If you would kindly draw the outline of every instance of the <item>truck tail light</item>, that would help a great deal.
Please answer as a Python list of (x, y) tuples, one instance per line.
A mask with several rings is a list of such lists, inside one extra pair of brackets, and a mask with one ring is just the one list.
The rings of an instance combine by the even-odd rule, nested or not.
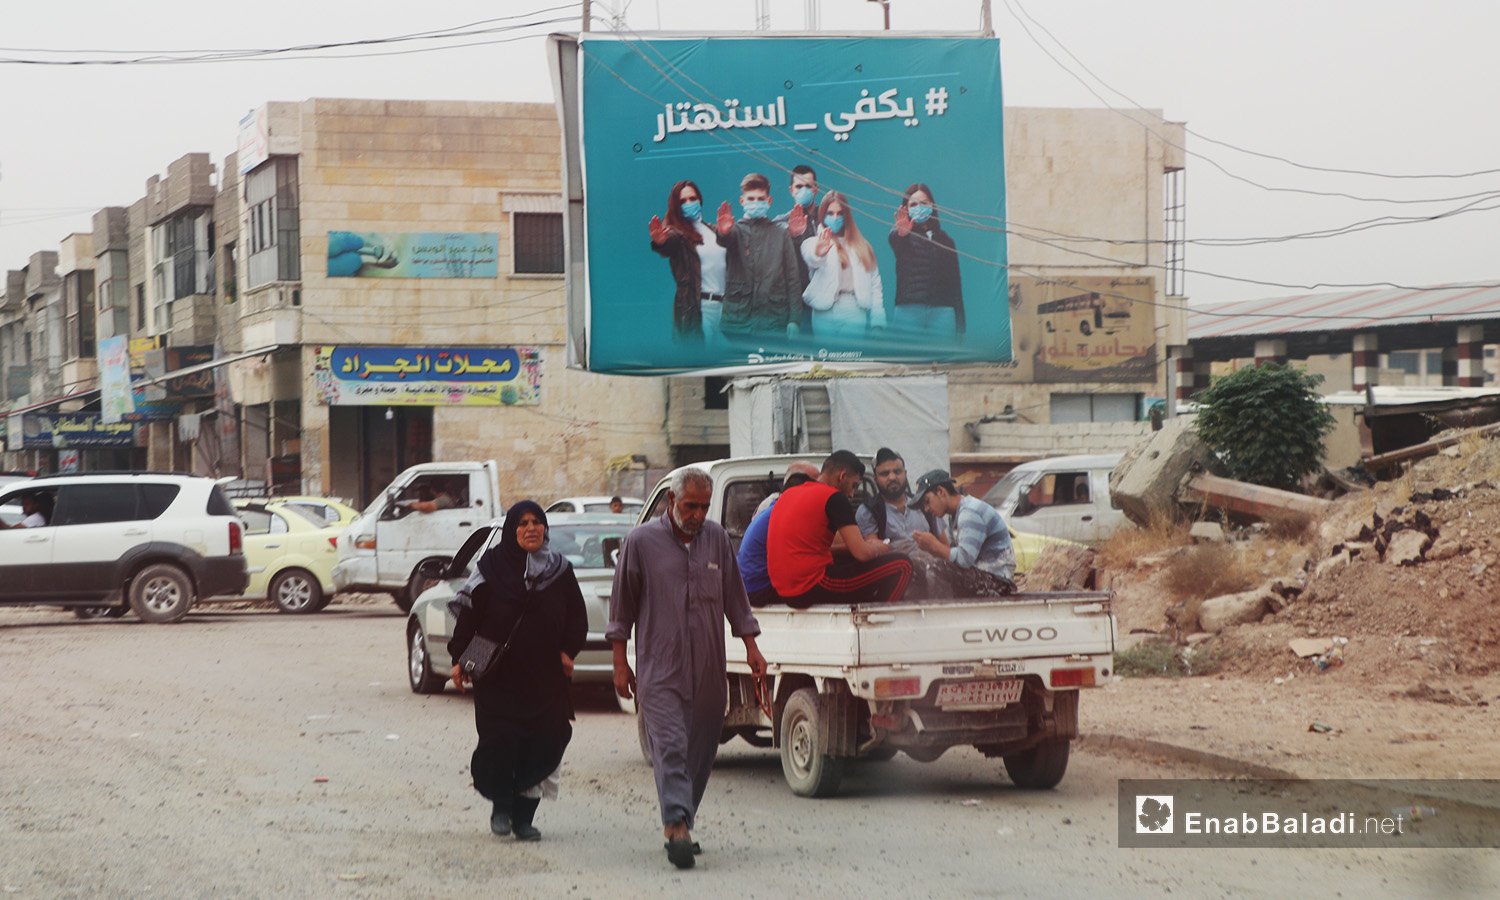
[(919, 677), (906, 677), (902, 678), (877, 678), (874, 683), (875, 698), (882, 699), (917, 696), (921, 694), (921, 682)]
[(376, 536), (369, 534), (356, 536), (354, 539), (354, 545), (356, 549), (367, 550), (376, 550)]
[(1064, 687), (1090, 687), (1095, 686), (1095, 670), (1090, 666), (1089, 668), (1072, 668), (1054, 669), (1050, 670), (1049, 683), (1052, 688)]
[(229, 554), (235, 554), (242, 553), (242, 530), (239, 521), (232, 521), (228, 523), (229, 535)]

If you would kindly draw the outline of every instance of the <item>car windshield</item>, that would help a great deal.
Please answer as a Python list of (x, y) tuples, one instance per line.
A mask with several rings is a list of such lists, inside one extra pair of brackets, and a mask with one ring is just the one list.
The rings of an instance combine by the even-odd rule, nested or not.
[(577, 524), (554, 524), (548, 530), (548, 546), (555, 551), (564, 555), (577, 569), (611, 568), (614, 561), (606, 556), (608, 549), (618, 547), (619, 542), (630, 529), (632, 525), (610, 523), (592, 524), (581, 523)]
[(986, 503), (996, 507), (1003, 507), (1008, 499), (1026, 479), (1026, 473), (1013, 470), (996, 483), (983, 498)]
[[(609, 502), (601, 502), (599, 503), (588, 503), (584, 504), (583, 512), (590, 513), (611, 513)], [(630, 502), (628, 501), (623, 503), (623, 507), (622, 514), (634, 514), (638, 513), (642, 505), (640, 502)]]
[(306, 521), (319, 528), (327, 527), (333, 523), (316, 514), (313, 510), (299, 505), (289, 504), (282, 504), (278, 506), (278, 510), (289, 517), (295, 517)]

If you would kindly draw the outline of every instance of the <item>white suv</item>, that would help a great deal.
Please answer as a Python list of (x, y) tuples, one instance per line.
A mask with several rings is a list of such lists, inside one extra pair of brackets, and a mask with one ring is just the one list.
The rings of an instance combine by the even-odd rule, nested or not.
[(25, 503), (27, 511), (40, 513), (46, 525), (0, 529), (0, 605), (45, 605), (74, 607), (76, 611), (103, 606), (124, 612), (126, 602), (144, 622), (176, 622), (186, 615), (196, 598), (243, 592), (247, 582), (241, 525), (231, 505), (213, 480), (194, 476), (149, 473), (52, 475), (0, 488), (0, 506)]

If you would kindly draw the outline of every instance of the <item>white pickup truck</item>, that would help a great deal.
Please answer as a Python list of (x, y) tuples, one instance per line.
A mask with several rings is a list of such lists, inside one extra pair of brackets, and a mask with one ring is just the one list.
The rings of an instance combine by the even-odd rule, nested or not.
[[(416, 464), (404, 471), (352, 521), (336, 541), (337, 560), (331, 576), (336, 591), (389, 592), (403, 611), (409, 611), (417, 596), (438, 578), (441, 570), (476, 527), (502, 515), (497, 462), (492, 460)], [(448, 497), (443, 506), (428, 512), (415, 511), (407, 502), (433, 498), (439, 494)]]
[[(1018, 788), (1053, 788), (1065, 774), (1071, 740), (1077, 736), (1080, 690), (1105, 684), (1111, 674), (1115, 629), (1109, 593), (1019, 593), (1003, 598), (932, 600), (868, 606), (823, 606), (801, 611), (777, 605), (756, 610), (763, 632), (757, 643), (769, 663), (770, 715), (761, 709), (740, 640), (728, 639), (729, 700), (724, 740), (738, 735), (758, 747), (779, 747), (785, 779), (796, 795), (826, 797), (837, 791), (847, 759), (890, 759), (898, 750), (919, 761), (933, 761), (953, 746), (972, 745), (987, 757), (999, 757)], [(694, 464), (712, 478), (715, 487), (709, 516), (724, 525), (737, 546), (760, 500), (778, 488), (787, 463), (804, 456), (770, 456)], [(650, 495), (641, 522), (662, 514), (666, 507), (666, 480)]]

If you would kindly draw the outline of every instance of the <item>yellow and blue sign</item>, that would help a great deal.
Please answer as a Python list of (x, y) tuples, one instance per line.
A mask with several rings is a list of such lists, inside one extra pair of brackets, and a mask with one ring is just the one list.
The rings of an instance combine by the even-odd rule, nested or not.
[(313, 372), (322, 401), (328, 405), (448, 406), (453, 405), (537, 405), (540, 401), (541, 352), (535, 347), (453, 347), (324, 346), (317, 349)]
[(999, 41), (991, 38), (631, 38), (584, 35), (579, 54), (587, 293), (587, 367), (593, 371), (639, 375), (810, 362), (895, 363), (1008, 362), (1011, 358)]

